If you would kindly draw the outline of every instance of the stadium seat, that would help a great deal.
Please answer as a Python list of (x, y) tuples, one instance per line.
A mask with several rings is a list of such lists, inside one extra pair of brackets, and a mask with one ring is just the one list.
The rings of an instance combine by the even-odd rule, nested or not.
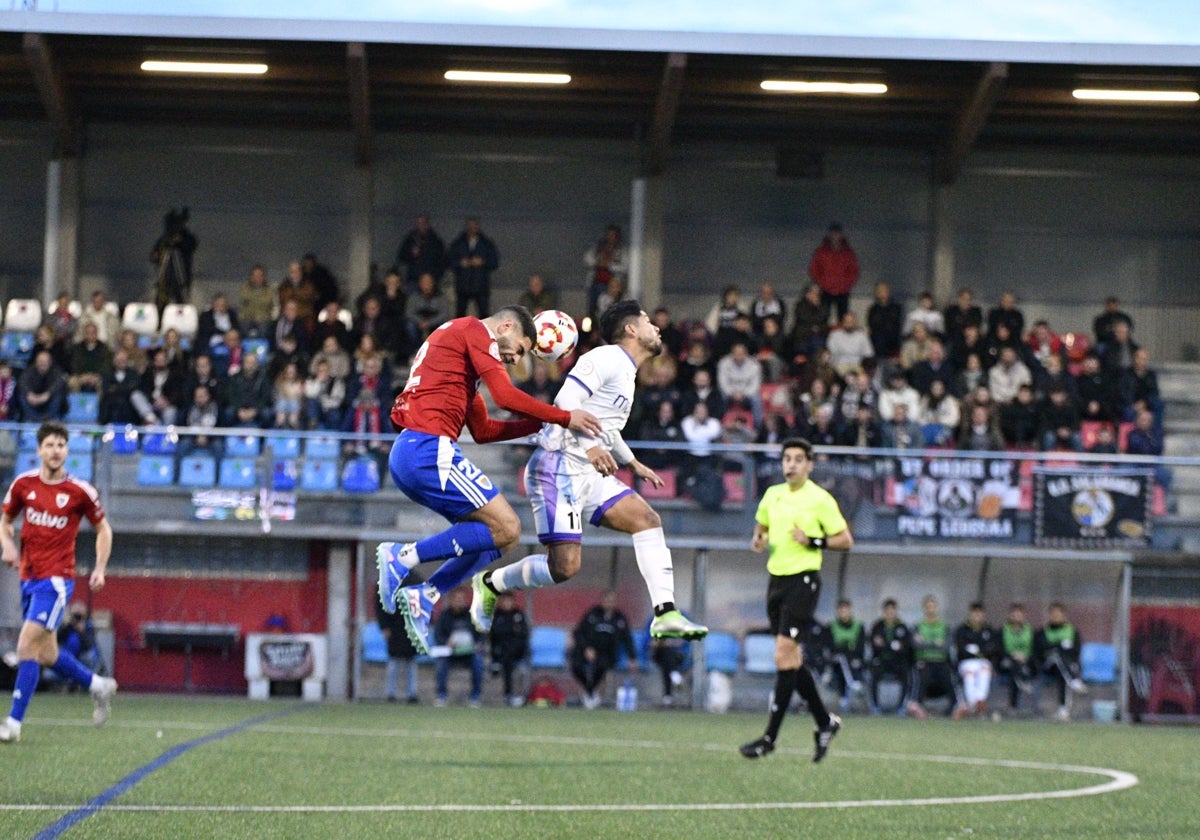
[[(353, 330), (353, 317), (349, 310), (343, 308), (338, 311), (338, 320), (343, 323), (347, 330)], [(322, 324), (328, 320), (328, 314), (325, 309), (321, 309), (317, 316), (317, 321)]]
[(336, 459), (322, 459), (306, 458), (301, 469), (300, 486), (302, 490), (312, 492), (331, 492), (338, 489), (338, 463)]
[(196, 307), (191, 304), (170, 304), (163, 311), (159, 332), (164, 333), (169, 329), (174, 329), (178, 332), (185, 343), (189, 344), (194, 339), (198, 329), (198, 313)]
[(530, 666), (534, 668), (565, 668), (569, 637), (568, 631), (562, 628), (547, 626), (537, 626), (532, 629), (529, 640), (530, 660)]
[(1112, 425), (1101, 421), (1087, 420), (1080, 423), (1080, 438), (1082, 447), (1084, 451), (1090, 450), (1092, 446), (1097, 443), (1102, 427)]
[(338, 439), (322, 437), (310, 438), (306, 440), (304, 449), (306, 458), (319, 459), (336, 459), (339, 454), (339, 444)]
[(775, 637), (768, 633), (751, 633), (746, 635), (744, 641), (745, 667), (746, 673), (764, 674), (777, 672), (774, 658), (775, 646)]
[(735, 675), (738, 669), (739, 647), (737, 639), (732, 634), (721, 632), (711, 632), (704, 638), (703, 645), (705, 666), (708, 671), (717, 671), (731, 675)]
[(65, 419), (67, 423), (86, 424), (94, 424), (99, 419), (99, 394), (92, 392), (82, 392), (68, 393), (68, 409)]
[(19, 474), (40, 468), (40, 458), (37, 452), (32, 450), (24, 450), (18, 452), (16, 457), (15, 468), (16, 473)]
[(1117, 670), (1117, 653), (1115, 645), (1090, 642), (1085, 642), (1080, 649), (1080, 662), (1083, 680), (1087, 683), (1098, 684), (1110, 684), (1116, 682)]
[(385, 664), (388, 660), (387, 640), (377, 622), (371, 621), (363, 625), (361, 638), (362, 644), (362, 658), (364, 662), (380, 664)]
[(380, 488), (380, 475), (378, 465), (374, 458), (367, 456), (360, 456), (347, 461), (343, 468), (341, 485), (343, 490), (349, 493), (376, 493)]
[(166, 486), (174, 483), (175, 473), (175, 465), (173, 456), (160, 454), (143, 454), (138, 462), (137, 480), (138, 484), (148, 486)]
[(225, 447), (225, 455), (229, 457), (244, 458), (253, 458), (259, 455), (261, 438), (255, 435), (239, 435), (227, 437)]
[(115, 425), (108, 425), (105, 431), (104, 440), (111, 444), (113, 454), (118, 455), (132, 454), (138, 452), (139, 433), (136, 427), (128, 424), (122, 428)]
[(257, 486), (255, 460), (251, 458), (227, 457), (221, 461), (218, 473), (218, 485), (223, 488), (234, 489), (249, 489)]
[(18, 451), (35, 451), (38, 447), (36, 429), (28, 428), (21, 431), (18, 438)]
[(159, 315), (157, 307), (153, 302), (131, 302), (125, 306), (122, 322), (122, 329), (129, 329), (136, 333), (140, 339), (153, 339), (158, 333)]
[[(79, 301), (75, 300), (69, 301), (67, 309), (71, 316), (77, 319), (81, 317), (83, 313), (83, 306)], [(54, 314), (58, 309), (58, 303), (56, 299), (49, 304), (47, 310), (47, 314)]]
[(1118, 427), (1118, 451), (1124, 453), (1128, 451), (1128, 439), (1130, 434), (1134, 428), (1134, 423), (1130, 422), (1121, 422)]
[(724, 472), (722, 478), (725, 494), (725, 501), (735, 504), (739, 504), (744, 503), (746, 496), (746, 473)]
[(273, 463), (272, 472), (272, 489), (280, 491), (290, 491), (295, 489), (298, 479), (297, 460), (289, 458), (276, 458)]
[(92, 435), (84, 432), (74, 431), (69, 433), (68, 442), (68, 453), (91, 454), (95, 447), (95, 440)]
[(193, 454), (181, 459), (179, 469), (178, 482), (181, 486), (194, 487), (213, 487), (216, 483), (216, 460), (211, 454)]
[(29, 333), (35, 332), (42, 322), (42, 308), (40, 302), (33, 298), (15, 298), (8, 301), (5, 311), (4, 326), (6, 331)]
[(28, 365), (35, 341), (35, 332), (14, 331), (6, 330), (0, 340), (0, 360), (7, 361), (13, 368), (23, 368)]
[(270, 448), (275, 458), (280, 459), (291, 459), (298, 458), (300, 454), (300, 440), (296, 435), (281, 434), (266, 437), (266, 446)]
[(77, 453), (68, 454), (64, 466), (66, 472), (76, 478), (89, 482), (93, 481), (94, 469), (93, 456), (89, 453)]
[(663, 481), (663, 485), (660, 489), (647, 481), (639, 481), (636, 489), (643, 498), (650, 499), (674, 499), (677, 495), (677, 473), (675, 469), (668, 467), (654, 470)]
[(261, 366), (265, 367), (270, 350), (269, 341), (264, 338), (248, 338), (243, 340), (242, 345), (243, 353), (252, 353), (258, 357)]
[(145, 454), (154, 455), (173, 455), (177, 448), (178, 436), (173, 433), (153, 433), (145, 435), (142, 445), (142, 450)]

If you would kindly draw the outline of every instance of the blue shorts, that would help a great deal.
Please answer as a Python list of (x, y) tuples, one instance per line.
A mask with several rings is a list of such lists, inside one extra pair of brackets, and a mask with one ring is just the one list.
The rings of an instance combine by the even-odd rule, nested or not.
[(412, 500), (440, 514), (453, 524), (484, 505), (499, 495), (499, 491), (487, 476), (464, 456), (457, 442), (447, 437), (404, 429), (394, 442), (389, 458), (389, 470), (396, 485)]
[(74, 580), (57, 576), (51, 578), (21, 581), (22, 612), (25, 620), (41, 624), (48, 630), (54, 632), (59, 628), (74, 591)]

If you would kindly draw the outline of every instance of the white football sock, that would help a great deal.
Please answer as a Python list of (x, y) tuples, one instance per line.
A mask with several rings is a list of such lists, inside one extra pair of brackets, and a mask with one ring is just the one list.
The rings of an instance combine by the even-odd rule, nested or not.
[(549, 568), (547, 555), (529, 555), (513, 563), (493, 571), (490, 579), (492, 587), (498, 592), (540, 588), (553, 585), (554, 581)]
[(670, 551), (666, 544), (663, 529), (659, 527), (638, 532), (632, 535), (633, 545), (639, 570), (647, 585), (652, 605), (656, 606), (674, 601), (674, 588), (673, 565)]

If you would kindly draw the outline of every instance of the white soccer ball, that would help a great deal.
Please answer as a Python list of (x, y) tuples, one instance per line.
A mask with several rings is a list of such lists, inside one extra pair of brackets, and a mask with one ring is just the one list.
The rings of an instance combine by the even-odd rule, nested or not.
[(572, 317), (567, 313), (557, 310), (547, 310), (534, 315), (535, 333), (532, 352), (535, 356), (548, 361), (556, 361), (571, 353), (578, 343), (578, 329)]

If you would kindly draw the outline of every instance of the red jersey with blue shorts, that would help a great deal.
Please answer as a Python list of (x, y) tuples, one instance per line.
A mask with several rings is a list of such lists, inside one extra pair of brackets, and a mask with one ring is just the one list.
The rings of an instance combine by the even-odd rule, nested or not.
[(3, 511), (14, 523), (22, 517), (20, 574), (22, 582), (57, 577), (73, 579), (75, 574), (75, 544), (81, 520), (85, 515), (94, 526), (106, 517), (95, 488), (88, 482), (69, 476), (55, 482), (45, 482), (37, 469), (17, 476), (3, 500)]

